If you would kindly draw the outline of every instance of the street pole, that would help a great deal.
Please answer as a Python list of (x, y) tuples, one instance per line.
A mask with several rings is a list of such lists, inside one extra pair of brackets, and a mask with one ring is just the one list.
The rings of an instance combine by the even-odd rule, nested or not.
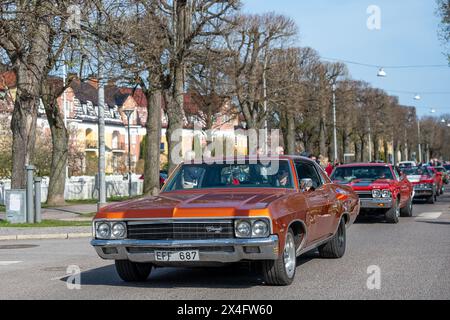
[(128, 187), (129, 197), (131, 197), (132, 189), (132, 181), (131, 177), (132, 173), (131, 166), (131, 142), (130, 123), (131, 115), (132, 115), (134, 111), (132, 110), (124, 110), (124, 114), (125, 113), (127, 117), (128, 137), (128, 179), (129, 185)]
[(372, 146), (371, 129), (371, 125), (369, 117), (368, 120), (368, 138), (369, 142), (368, 140), (369, 152), (369, 162), (372, 162)]
[(334, 160), (336, 160), (338, 159), (337, 140), (337, 126), (336, 121), (337, 123), (336, 116), (336, 85), (334, 82), (332, 86), (333, 98), (333, 124), (334, 128), (333, 132), (334, 138)]
[(267, 155), (268, 153), (268, 131), (267, 110), (267, 81), (266, 76), (267, 62), (268, 64), (267, 58), (268, 54), (267, 53), (267, 48), (266, 51), (264, 60), (263, 79), (263, 95), (264, 103), (263, 101), (265, 118), (264, 125), (264, 154)]
[[(106, 204), (106, 193), (105, 170), (105, 106), (104, 88), (103, 69), (103, 57), (100, 51), (100, 48), (98, 47), (98, 89), (98, 150), (99, 154), (98, 161), (98, 181), (99, 193), (98, 210)], [(101, 20), (101, 15), (99, 13), (99, 24)]]
[(420, 119), (417, 120), (418, 128), (418, 147), (419, 159), (419, 163), (422, 163), (422, 154), (421, 141), (420, 124)]
[[(64, 59), (63, 66), (63, 89), (64, 87), (63, 96), (63, 105), (64, 119), (64, 123), (66, 130), (68, 130), (67, 123), (67, 102), (66, 89), (65, 89), (67, 82), (67, 69), (65, 57), (65, 53), (63, 50), (63, 61)], [(67, 161), (66, 163), (65, 170), (66, 180), (68, 179), (69, 175), (69, 169)]]

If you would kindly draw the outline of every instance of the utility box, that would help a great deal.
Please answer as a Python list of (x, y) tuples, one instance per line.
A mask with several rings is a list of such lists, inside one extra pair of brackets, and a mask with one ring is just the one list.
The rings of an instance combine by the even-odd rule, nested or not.
[(26, 190), (6, 190), (5, 195), (6, 218), (8, 222), (15, 224), (25, 223), (27, 222), (26, 201)]

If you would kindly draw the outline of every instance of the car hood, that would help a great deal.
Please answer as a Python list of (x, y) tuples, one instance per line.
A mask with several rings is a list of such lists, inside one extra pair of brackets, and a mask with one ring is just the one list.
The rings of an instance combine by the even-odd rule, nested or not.
[(374, 181), (370, 180), (356, 179), (351, 182), (347, 183), (345, 183), (341, 181), (336, 181), (334, 182), (338, 184), (350, 186), (353, 190), (358, 191), (366, 191), (376, 189), (387, 189), (393, 185), (395, 181), (388, 179), (379, 179)]
[(272, 202), (284, 196), (290, 190), (259, 189), (257, 190), (234, 191), (226, 190), (190, 191), (168, 192), (161, 193), (159, 196), (137, 199), (110, 205), (104, 208), (98, 213), (97, 218), (107, 217), (122, 218), (171, 218), (210, 217), (225, 216), (229, 217), (238, 216), (248, 216), (251, 210), (265, 209)]

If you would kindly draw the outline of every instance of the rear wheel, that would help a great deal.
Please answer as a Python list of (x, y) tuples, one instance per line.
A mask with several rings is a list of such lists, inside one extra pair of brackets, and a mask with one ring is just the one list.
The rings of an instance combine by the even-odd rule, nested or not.
[(388, 223), (396, 224), (399, 222), (400, 212), (400, 205), (399, 200), (398, 198), (393, 206), (393, 207), (388, 210), (385, 215), (385, 218)]
[(412, 217), (413, 209), (413, 203), (412, 196), (408, 201), (405, 207), (401, 209), (401, 217)]
[(116, 270), (121, 279), (126, 282), (142, 282), (146, 280), (149, 276), (151, 272), (152, 268), (152, 264), (140, 263), (135, 263), (128, 260), (116, 260), (115, 263)]
[(270, 285), (283, 286), (290, 285), (293, 281), (296, 271), (296, 247), (294, 234), (292, 230), (293, 229), (289, 229), (286, 238), (284, 249), (282, 255), (276, 260), (270, 260), (262, 262), (262, 270), (263, 274), (266, 284)]
[(430, 204), (434, 204), (436, 200), (436, 196), (434, 195), (431, 196), (427, 198), (427, 203)]
[(330, 241), (323, 245), (319, 247), (319, 253), (322, 258), (335, 258), (333, 259), (341, 258), (345, 254), (346, 246), (346, 228), (345, 223), (343, 219), (341, 219), (338, 229), (336, 233)]

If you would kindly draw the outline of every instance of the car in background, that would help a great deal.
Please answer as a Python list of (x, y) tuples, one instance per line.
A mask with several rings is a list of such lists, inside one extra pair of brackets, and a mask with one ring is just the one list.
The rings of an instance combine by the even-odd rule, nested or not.
[(443, 165), (439, 167), (434, 167), (434, 169), (438, 172), (442, 174), (442, 181), (443, 185), (441, 191), (442, 191), (441, 194), (445, 193), (444, 192), (444, 185), (449, 183), (449, 174)]
[(268, 285), (290, 285), (295, 277), (298, 256), (317, 248), (322, 258), (339, 258), (344, 255), (346, 246), (346, 230), (355, 220), (359, 212), (359, 198), (350, 188), (333, 184), (321, 167), (309, 158), (283, 156), (282, 157), (262, 159), (244, 158), (222, 160), (212, 163), (182, 163), (169, 178), (159, 195), (111, 205), (100, 209), (93, 221), (94, 238), (91, 243), (101, 258), (115, 261), (116, 271), (125, 282), (145, 281), (154, 267), (194, 267), (217, 266), (241, 262), (252, 262), (257, 265)]
[(450, 176), (450, 164), (444, 164), (443, 166), (446, 170), (449, 176)]
[(415, 167), (417, 165), (416, 162), (412, 161), (401, 161), (403, 162), (399, 162), (398, 165), (400, 167)]
[(442, 167), (428, 167), (434, 174), (435, 176), (437, 188), (437, 195), (439, 196), (444, 194), (444, 175), (445, 169)]
[(413, 186), (408, 180), (406, 176), (400, 174), (398, 170), (390, 164), (372, 163), (362, 163), (360, 164), (349, 164), (340, 166), (333, 171), (331, 178), (334, 183), (349, 186), (358, 194), (361, 202), (361, 214), (384, 214), (386, 221), (390, 223), (398, 223), (400, 216), (407, 217), (411, 217), (413, 210), (413, 195), (414, 191)]
[(431, 167), (423, 166), (419, 167), (401, 168), (402, 172), (414, 186), (414, 199), (425, 199), (430, 204), (434, 204), (439, 194), (439, 188), (441, 184), (439, 176), (435, 174)]

